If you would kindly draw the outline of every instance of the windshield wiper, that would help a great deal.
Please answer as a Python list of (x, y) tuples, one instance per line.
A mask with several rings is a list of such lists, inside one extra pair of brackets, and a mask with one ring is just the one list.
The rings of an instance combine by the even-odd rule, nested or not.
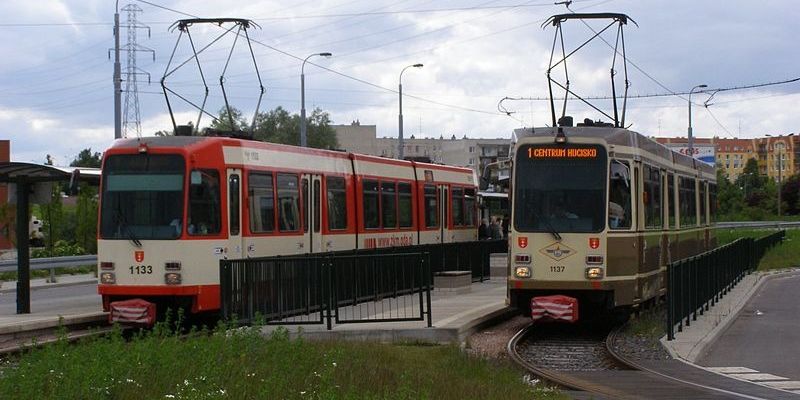
[(122, 228), (130, 241), (138, 248), (142, 248), (142, 244), (139, 240), (134, 234), (127, 223), (120, 209), (118, 208), (115, 214), (116, 222), (120, 228)]
[(540, 214), (534, 210), (533, 213), (535, 218), (542, 221), (550, 234), (558, 241), (559, 241), (563, 240), (561, 236), (552, 225), (548, 219), (541, 218)]

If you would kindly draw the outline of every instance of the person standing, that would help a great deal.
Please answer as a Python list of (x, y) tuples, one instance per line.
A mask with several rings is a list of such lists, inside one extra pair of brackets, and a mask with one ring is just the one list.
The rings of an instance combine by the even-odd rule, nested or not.
[(487, 218), (486, 220), (485, 218), (481, 220), (481, 224), (478, 229), (478, 239), (481, 240), (486, 240), (490, 238), (491, 238), (491, 230), (488, 223)]
[(500, 223), (497, 219), (493, 217), (492, 220), (490, 227), (491, 231), (491, 239), (495, 240), (500, 239), (502, 239), (502, 233)]

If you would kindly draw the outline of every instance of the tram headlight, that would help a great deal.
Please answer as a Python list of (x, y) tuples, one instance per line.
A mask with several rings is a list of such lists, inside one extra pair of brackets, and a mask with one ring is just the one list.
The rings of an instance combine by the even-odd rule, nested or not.
[(526, 266), (517, 266), (515, 269), (514, 273), (515, 277), (520, 278), (530, 278), (531, 276), (531, 271), (530, 267)]
[(100, 274), (100, 280), (102, 284), (115, 284), (116, 280), (115, 279), (115, 274), (111, 272), (104, 272)]
[(603, 269), (602, 267), (587, 267), (586, 270), (586, 278), (589, 279), (599, 279), (603, 278), (604, 274)]
[(177, 285), (181, 284), (182, 280), (181, 275), (180, 273), (176, 273), (172, 272), (174, 273), (166, 273), (165, 276), (165, 283), (168, 285)]

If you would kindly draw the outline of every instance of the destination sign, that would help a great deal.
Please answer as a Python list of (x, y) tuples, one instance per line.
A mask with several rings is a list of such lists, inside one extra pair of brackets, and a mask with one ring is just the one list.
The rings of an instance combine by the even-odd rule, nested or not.
[(528, 148), (528, 157), (531, 158), (596, 158), (598, 154), (597, 148)]

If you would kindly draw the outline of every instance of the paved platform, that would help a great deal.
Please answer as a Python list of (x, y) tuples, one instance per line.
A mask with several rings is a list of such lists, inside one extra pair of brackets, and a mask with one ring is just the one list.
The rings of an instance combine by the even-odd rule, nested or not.
[[(334, 324), (330, 331), (325, 324), (279, 325), (287, 329), (292, 337), (300, 336), (314, 340), (329, 340), (333, 339), (352, 340), (366, 340), (387, 342), (402, 341), (421, 341), (439, 343), (461, 343), (471, 334), (495, 321), (509, 317), (518, 313), (505, 304), (506, 292), (506, 279), (502, 278), (473, 283), (469, 292), (460, 293), (433, 291), (431, 297), (432, 327), (427, 327), (427, 321), (381, 322)], [(369, 311), (361, 317), (370, 319), (383, 317), (379, 307), (374, 311)], [(263, 334), (269, 334), (279, 327), (270, 325), (263, 328)], [(409, 303), (409, 310), (418, 307), (418, 303)], [(400, 310), (399, 315), (409, 315)], [(342, 310), (346, 313), (351, 310)]]
[(16, 281), (4, 281), (0, 286), (0, 335), (12, 334), (55, 327), (62, 323), (68, 324), (87, 323), (105, 320), (108, 314), (102, 312), (100, 296), (96, 294), (96, 286), (97, 280), (92, 273), (84, 275), (58, 275), (56, 283), (50, 283), (44, 278), (31, 279), (31, 314), (16, 314)]

